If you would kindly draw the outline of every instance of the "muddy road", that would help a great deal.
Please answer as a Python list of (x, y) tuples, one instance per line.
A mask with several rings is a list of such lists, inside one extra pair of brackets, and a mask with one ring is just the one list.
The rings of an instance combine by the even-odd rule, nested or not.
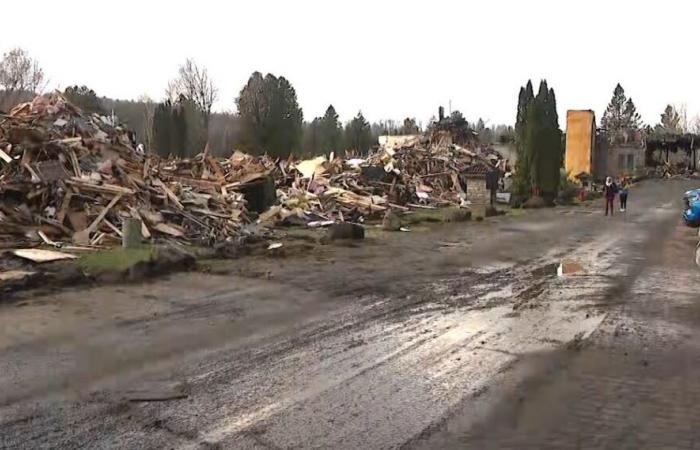
[[(193, 273), (177, 275), (145, 285), (114, 286), (36, 296), (0, 306), (0, 448), (214, 448), (251, 449), (304, 448), (697, 448), (700, 442), (696, 425), (700, 416), (700, 306), (697, 288), (700, 275), (693, 263), (696, 234), (679, 223), (680, 194), (693, 183), (685, 181), (649, 181), (632, 189), (627, 213), (604, 218), (599, 205), (537, 211), (518, 217), (506, 216), (479, 223), (440, 225), (410, 233), (376, 234), (358, 246), (300, 246), (294, 256), (217, 263), (210, 274)], [(565, 257), (580, 262), (585, 272), (557, 278), (555, 265)]]

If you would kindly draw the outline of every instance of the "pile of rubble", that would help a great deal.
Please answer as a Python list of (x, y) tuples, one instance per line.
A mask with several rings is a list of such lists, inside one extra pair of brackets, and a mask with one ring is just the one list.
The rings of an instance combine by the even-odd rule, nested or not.
[[(494, 168), (487, 159), (468, 149), (455, 145), (429, 146), (424, 140), (417, 138), (394, 147), (386, 146), (370, 153), (366, 158), (318, 157), (310, 160), (285, 162), (295, 169), (294, 176), (276, 180), (278, 188), (278, 203), (260, 216), (261, 222), (269, 224), (285, 222), (321, 225), (339, 221), (359, 222), (366, 217), (375, 216), (389, 209), (407, 210), (415, 208), (435, 208), (445, 206), (466, 206), (465, 184), (461, 175), (478, 167), (485, 172)], [(285, 172), (279, 169), (278, 174)]]
[(666, 162), (648, 170), (648, 176), (652, 176), (658, 178), (684, 178), (693, 176), (695, 172), (686, 163), (671, 164)]
[(41, 244), (87, 248), (112, 245), (120, 242), (123, 222), (131, 218), (141, 220), (144, 238), (171, 239), (208, 244), (238, 238), (246, 224), (253, 221), (271, 227), (282, 223), (321, 226), (337, 222), (362, 222), (366, 217), (377, 216), (390, 209), (431, 208), (466, 205), (462, 173), (476, 169), (486, 171), (494, 169), (486, 156), (447, 141), (417, 136), (384, 145), (363, 158), (342, 158), (332, 155), (303, 160), (253, 156), (237, 151), (227, 158), (216, 158), (209, 154), (208, 147), (194, 158), (185, 159), (145, 156), (128, 131), (109, 117), (85, 114), (55, 92), (18, 106), (5, 116), (0, 116), (0, 247), (17, 247)]
[(225, 239), (236, 234), (246, 217), (245, 202), (241, 193), (227, 188), (233, 182), (220, 177), (222, 169), (215, 160), (202, 155), (197, 170), (210, 170), (213, 182), (192, 171), (183, 170), (182, 164), (147, 158), (138, 150), (128, 130), (117, 125), (108, 117), (84, 114), (59, 94), (54, 93), (17, 106), (7, 115), (0, 118), (0, 241), (0, 247), (15, 247), (43, 242), (55, 246), (68, 244), (87, 248), (111, 244), (120, 239), (122, 221), (130, 217), (143, 220), (142, 233), (145, 237), (162, 237), (209, 242)]

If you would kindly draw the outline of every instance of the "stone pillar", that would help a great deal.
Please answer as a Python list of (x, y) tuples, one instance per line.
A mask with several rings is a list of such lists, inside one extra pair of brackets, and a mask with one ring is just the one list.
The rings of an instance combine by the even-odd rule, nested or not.
[(132, 218), (125, 218), (122, 223), (122, 248), (136, 248), (140, 246), (142, 241), (142, 235), (141, 231), (142, 227), (142, 222), (140, 219)]

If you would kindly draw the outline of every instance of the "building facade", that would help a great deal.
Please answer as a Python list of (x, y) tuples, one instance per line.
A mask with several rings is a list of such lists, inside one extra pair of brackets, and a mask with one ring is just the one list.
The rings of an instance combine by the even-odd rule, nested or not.
[(596, 129), (595, 116), (592, 110), (568, 110), (567, 115), (565, 169), (569, 177), (574, 178), (582, 174), (590, 175), (594, 181), (602, 181), (608, 176), (616, 178), (624, 176), (633, 176), (644, 168), (646, 164), (646, 147), (641, 131), (623, 131), (612, 134)]

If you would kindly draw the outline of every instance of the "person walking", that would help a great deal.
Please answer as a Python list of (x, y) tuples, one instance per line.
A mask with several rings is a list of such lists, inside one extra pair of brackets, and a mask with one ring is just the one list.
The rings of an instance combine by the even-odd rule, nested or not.
[(620, 202), (620, 212), (626, 212), (629, 184), (627, 178), (622, 178), (620, 182), (619, 198)]
[(607, 216), (609, 211), (611, 216), (614, 215), (614, 198), (618, 191), (617, 186), (613, 181), (611, 177), (607, 177), (603, 191), (604, 191), (605, 201), (606, 199), (605, 215)]

